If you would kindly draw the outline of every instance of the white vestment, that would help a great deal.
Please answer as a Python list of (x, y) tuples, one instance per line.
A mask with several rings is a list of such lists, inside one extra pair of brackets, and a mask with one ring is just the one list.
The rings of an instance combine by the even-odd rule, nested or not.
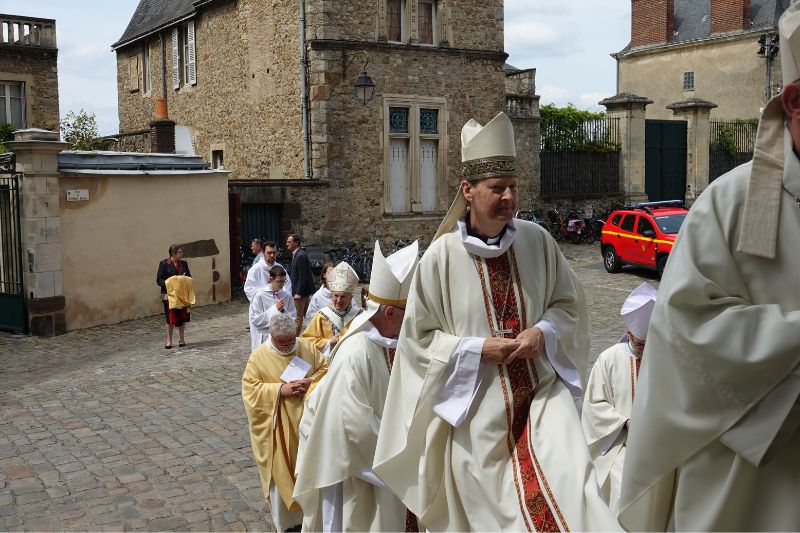
[(296, 308), (291, 294), (284, 289), (281, 289), (277, 292), (273, 291), (268, 287), (256, 291), (249, 307), (249, 317), (251, 340), (251, 348), (253, 351), (266, 341), (269, 335), (269, 322), (272, 316), (281, 312), (276, 306), (276, 302), (281, 299), (284, 303), (284, 312), (289, 313), (292, 317), (296, 316)]
[[(497, 246), (489, 246), (466, 234), (464, 224), (433, 242), (421, 259), (411, 287), (373, 464), (375, 472), (419, 519), (420, 525), (432, 531), (619, 530), (619, 526), (602, 500), (573, 398), (565, 381), (579, 393), (588, 366), (588, 318), (584, 295), (576, 276), (550, 236), (535, 224), (518, 220), (509, 226)], [(473, 340), (505, 334), (509, 336), (538, 324), (545, 332), (546, 356), (519, 360), (507, 365), (480, 362), (481, 345), (469, 346)], [(563, 371), (555, 372), (556, 360)]]
[(394, 351), (391, 347), (397, 342), (383, 338), (369, 322), (364, 330), (345, 336), (338, 346), (327, 374), (306, 402), (306, 410), (300, 426), (301, 444), (299, 449), (295, 498), (304, 510), (303, 531), (405, 531), (406, 507), (372, 472), (372, 461), (379, 430)]
[[(267, 264), (265, 260), (261, 260), (248, 270), (246, 280), (243, 289), (249, 301), (252, 301), (257, 291), (263, 288), (267, 288), (269, 283), (269, 271), (275, 264)], [(291, 282), (287, 271), (286, 281), (282, 289), (292, 295), (292, 289)]]
[(305, 329), (315, 313), (331, 305), (332, 302), (331, 297), (331, 291), (324, 286), (321, 286), (310, 299), (309, 305), (302, 325), (302, 329)]
[(597, 478), (602, 493), (612, 511), (617, 512), (625, 454), (627, 431), (624, 426), (630, 418), (635, 393), (639, 364), (627, 341), (611, 347), (600, 354), (591, 372), (584, 399), (581, 421), (591, 455), (595, 465)]
[[(800, 167), (787, 130), (784, 134), (783, 188), (777, 191), (778, 205), (765, 206), (755, 215), (762, 220), (778, 215), (774, 259), (740, 251), (740, 237), (751, 229), (743, 223), (751, 166), (745, 164), (713, 182), (693, 205), (682, 227), (662, 281), (647, 340), (628, 440), (619, 518), (630, 530), (800, 530), (800, 407), (797, 400), (800, 393), (800, 215)], [(760, 161), (773, 169), (775, 156)], [(781, 106), (775, 120), (783, 120)]]

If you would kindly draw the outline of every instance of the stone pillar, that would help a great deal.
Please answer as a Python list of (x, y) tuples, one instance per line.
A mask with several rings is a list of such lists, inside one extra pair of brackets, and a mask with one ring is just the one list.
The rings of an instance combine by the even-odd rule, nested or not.
[(607, 108), (607, 118), (619, 118), (619, 132), (621, 145), (620, 164), (620, 189), (628, 203), (634, 203), (647, 200), (645, 184), (645, 130), (646, 106), (654, 102), (650, 99), (628, 93), (622, 93), (598, 102)]
[(31, 129), (13, 132), (15, 140), (7, 143), (9, 150), (16, 154), (16, 170), (23, 173), (21, 188), (21, 220), (23, 264), (25, 269), (24, 282), (29, 331), (32, 335), (43, 336), (59, 335), (67, 332), (64, 310), (65, 304), (61, 280), (60, 197), (57, 154), (68, 148), (70, 144), (59, 142), (57, 133), (45, 130)]
[(668, 109), (672, 110), (676, 120), (683, 120), (687, 122), (687, 179), (685, 201), (690, 206), (709, 184), (709, 155), (710, 133), (710, 110), (719, 106), (714, 103), (697, 98), (693, 98), (667, 105)]

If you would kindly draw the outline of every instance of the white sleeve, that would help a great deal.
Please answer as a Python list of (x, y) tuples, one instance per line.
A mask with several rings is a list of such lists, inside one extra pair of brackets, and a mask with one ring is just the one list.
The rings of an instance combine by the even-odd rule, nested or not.
[(565, 384), (574, 398), (580, 397), (583, 393), (581, 382), (580, 373), (573, 365), (561, 347), (559, 336), (557, 331), (553, 325), (547, 320), (541, 320), (534, 326), (539, 328), (543, 333), (545, 341), (545, 351), (548, 359), (561, 380), (565, 383)]
[(433, 412), (454, 427), (460, 426), (465, 419), (479, 386), (482, 373), (485, 363), (480, 362), (483, 345), (486, 339), (477, 337), (464, 337), (460, 342), (445, 371), (446, 378), (433, 399)]

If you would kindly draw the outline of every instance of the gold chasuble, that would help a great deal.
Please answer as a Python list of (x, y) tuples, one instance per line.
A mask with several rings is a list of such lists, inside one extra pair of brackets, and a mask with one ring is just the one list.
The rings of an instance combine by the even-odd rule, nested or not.
[(334, 336), (343, 337), (352, 321), (362, 310), (354, 305), (344, 314), (340, 314), (335, 311), (329, 306), (315, 313), (308, 325), (302, 333), (301, 337), (313, 341), (318, 350), (326, 354), (330, 349), (328, 345), (330, 339)]
[[(275, 485), (285, 508), (291, 511), (299, 511), (299, 506), (292, 498), (295, 481), (295, 471), (298, 442), (298, 428), (303, 411), (303, 397), (281, 397), (279, 391), (283, 382), (280, 377), (295, 355), (312, 365), (306, 376), (314, 379), (326, 369), (326, 361), (310, 340), (297, 338), (295, 349), (286, 355), (273, 349), (270, 341), (263, 344), (250, 355), (242, 379), (242, 396), (249, 423), (252, 448), (258, 467), (265, 499), (269, 499), (271, 483)], [(273, 515), (279, 502), (271, 501)]]
[[(562, 365), (574, 367), (585, 384), (588, 354), (588, 320), (584, 295), (577, 278), (552, 238), (534, 224), (515, 220), (516, 233), (508, 250), (494, 256), (468, 252), (457, 229), (433, 241), (420, 262), (411, 287), (386, 399), (374, 460), (374, 471), (419, 519), (420, 527), (433, 531), (619, 531), (619, 525), (602, 499), (572, 394), (549, 359), (555, 354), (563, 354)], [(455, 373), (462, 339), (502, 336), (510, 338), (545, 320), (558, 335), (547, 347), (548, 354), (504, 364), (481, 362), (472, 398), (463, 421), (452, 425), (434, 411), (436, 403), (452, 396), (449, 386)]]

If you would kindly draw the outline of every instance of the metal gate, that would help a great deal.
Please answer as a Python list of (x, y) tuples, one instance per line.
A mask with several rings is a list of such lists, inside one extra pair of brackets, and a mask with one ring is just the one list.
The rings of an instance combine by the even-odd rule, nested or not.
[(0, 330), (16, 332), (26, 332), (26, 318), (23, 279), (23, 263), (22, 256), (20, 210), (21, 212), (20, 193), (21, 174), (14, 173), (14, 153), (0, 154)]
[(650, 201), (677, 200), (684, 200), (686, 195), (687, 133), (687, 122), (683, 121), (659, 120), (647, 120), (645, 135), (646, 158), (645, 163), (645, 191)]

